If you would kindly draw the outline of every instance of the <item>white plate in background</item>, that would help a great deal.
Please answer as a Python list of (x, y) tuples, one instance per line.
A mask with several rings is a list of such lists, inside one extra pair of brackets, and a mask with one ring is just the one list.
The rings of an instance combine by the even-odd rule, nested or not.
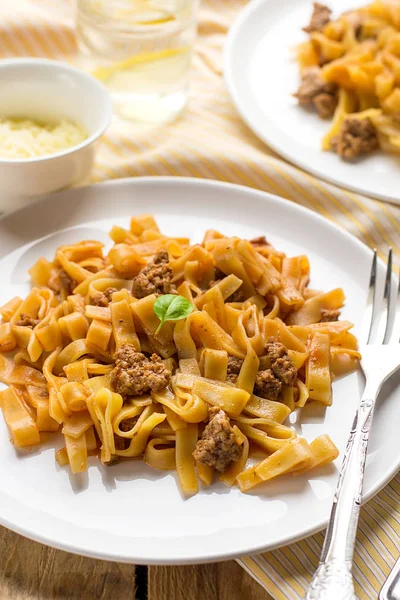
[[(286, 476), (259, 487), (248, 495), (218, 483), (189, 499), (182, 499), (174, 474), (150, 469), (141, 461), (129, 461), (105, 468), (96, 457), (90, 457), (88, 474), (73, 475), (55, 463), (54, 448), (62, 445), (61, 435), (30, 452), (17, 452), (10, 442), (7, 427), (0, 416), (0, 524), (40, 542), (72, 552), (105, 559), (148, 564), (179, 564), (215, 561), (276, 548), (314, 533), (327, 525), (338, 470), (332, 465), (299, 477)], [(29, 290), (28, 269), (42, 254), (51, 260), (58, 245), (89, 238), (107, 241), (107, 233), (113, 224), (128, 226), (130, 215), (152, 212), (164, 232), (176, 236), (188, 236), (200, 242), (207, 227), (217, 229), (229, 235), (252, 237), (262, 234), (281, 250), (291, 255), (307, 253), (311, 263), (311, 285), (320, 289), (344, 288), (347, 298), (343, 318), (353, 321), (358, 329), (367, 290), (372, 253), (366, 246), (321, 216), (293, 203), (265, 193), (234, 185), (191, 179), (161, 178), (139, 178), (68, 190), (0, 219), (0, 304), (17, 295), (25, 295)], [(377, 407), (366, 471), (365, 499), (378, 492), (400, 467), (400, 409), (399, 394), (387, 387), (384, 400)], [(323, 433), (328, 433), (343, 453), (359, 396), (359, 376), (354, 374), (334, 383), (333, 407), (310, 406), (304, 411), (296, 429), (309, 441)], [(385, 269), (380, 265), (380, 277)]]
[[(224, 66), (225, 80), (236, 107), (244, 120), (257, 136), (278, 153), (291, 162), (316, 176), (347, 189), (362, 193), (375, 198), (400, 203), (400, 156), (379, 152), (362, 158), (354, 163), (343, 161), (337, 154), (321, 151), (321, 139), (330, 127), (330, 122), (321, 120), (316, 113), (299, 107), (293, 95), (298, 89), (300, 79), (294, 49), (298, 43), (308, 38), (301, 28), (309, 22), (312, 11), (312, 0), (254, 0), (247, 5), (230, 31), (226, 44)], [(365, 5), (365, 0), (327, 0), (335, 17), (348, 10)]]

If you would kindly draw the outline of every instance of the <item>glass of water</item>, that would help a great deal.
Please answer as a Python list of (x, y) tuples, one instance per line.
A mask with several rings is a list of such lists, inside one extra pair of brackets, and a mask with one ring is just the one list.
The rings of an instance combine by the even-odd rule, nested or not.
[(151, 123), (165, 123), (173, 120), (181, 113), (187, 102), (189, 77), (196, 34), (198, 0), (76, 0), (76, 26), (80, 53), (84, 67), (88, 69), (107, 86), (113, 97), (116, 112), (121, 118)]

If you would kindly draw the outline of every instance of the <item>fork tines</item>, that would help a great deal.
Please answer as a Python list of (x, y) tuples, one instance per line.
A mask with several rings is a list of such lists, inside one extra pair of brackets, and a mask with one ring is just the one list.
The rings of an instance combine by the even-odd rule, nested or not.
[(397, 298), (395, 301), (392, 295), (392, 289), (394, 276), (393, 271), (393, 253), (392, 248), (389, 248), (385, 281), (383, 295), (379, 292), (377, 263), (378, 261), (376, 248), (374, 251), (370, 278), (368, 298), (362, 326), (362, 332), (360, 338), (360, 343), (365, 344), (378, 344), (399, 343), (400, 339), (400, 286), (398, 289)]

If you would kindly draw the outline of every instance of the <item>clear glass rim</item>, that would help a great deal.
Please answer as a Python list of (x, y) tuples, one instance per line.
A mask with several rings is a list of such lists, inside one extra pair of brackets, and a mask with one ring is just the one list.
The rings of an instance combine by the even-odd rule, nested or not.
[[(196, 18), (196, 9), (198, 5), (198, 0), (181, 0), (175, 10), (173, 11), (175, 19), (163, 21), (143, 22), (133, 20), (131, 21), (113, 16), (111, 12), (107, 12), (107, 8), (114, 2), (110, 0), (104, 3), (104, 13), (100, 12), (92, 12), (86, 0), (76, 0), (76, 20), (78, 27), (80, 20), (86, 24), (90, 23), (112, 30), (121, 32), (142, 34), (148, 31), (153, 32), (157, 30), (174, 29), (178, 26), (180, 27), (184, 24), (186, 26)], [(179, 11), (185, 12), (184, 18), (179, 18)], [(158, 9), (162, 10), (162, 8), (156, 5), (148, 9)], [(124, 0), (123, 4), (131, 4), (131, 0)], [(122, 4), (117, 0), (114, 1)]]

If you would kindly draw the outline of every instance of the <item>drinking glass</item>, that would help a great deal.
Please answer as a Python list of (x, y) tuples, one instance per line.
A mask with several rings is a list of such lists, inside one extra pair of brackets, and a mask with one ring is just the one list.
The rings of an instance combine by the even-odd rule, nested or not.
[(76, 0), (76, 28), (81, 58), (84, 67), (88, 69), (107, 86), (113, 97), (116, 113), (126, 119), (155, 123), (171, 122), (180, 114), (187, 103), (189, 76), (196, 34), (196, 22), (199, 0)]

